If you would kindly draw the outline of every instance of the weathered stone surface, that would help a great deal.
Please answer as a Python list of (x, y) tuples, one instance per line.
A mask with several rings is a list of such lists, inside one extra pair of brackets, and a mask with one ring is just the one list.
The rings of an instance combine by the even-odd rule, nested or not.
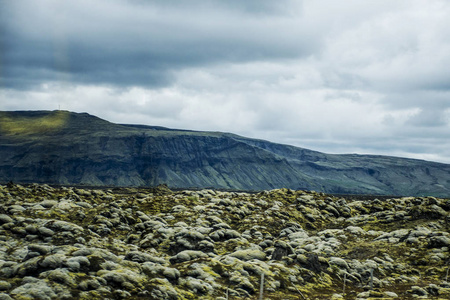
[(40, 261), (39, 264), (42, 268), (54, 269), (59, 268), (62, 264), (66, 257), (64, 255), (60, 254), (53, 254), (55, 255), (51, 255), (47, 256)]
[(429, 239), (429, 245), (427, 245), (431, 248), (435, 248), (450, 247), (450, 237), (449, 235), (445, 236), (443, 235), (441, 236), (434, 236)]
[(13, 298), (11, 298), (8, 294), (2, 293), (0, 291), (0, 300), (13, 300)]
[(0, 291), (10, 290), (9, 289), (11, 288), (11, 284), (10, 283), (6, 281), (0, 280)]
[(170, 261), (172, 264), (177, 263), (193, 260), (200, 258), (204, 258), (208, 255), (200, 251), (190, 250), (185, 250), (170, 258)]
[(50, 246), (41, 244), (31, 244), (27, 246), (28, 250), (29, 251), (36, 252), (41, 255), (45, 255), (52, 251), (52, 248), (54, 247)]
[(337, 257), (331, 257), (329, 260), (329, 264), (331, 265), (335, 265), (341, 268), (348, 269), (349, 267), (347, 263), (344, 259)]
[(155, 299), (163, 299), (174, 300), (179, 299), (177, 291), (174, 288), (167, 279), (158, 279), (160, 278), (153, 280), (150, 282), (154, 285), (154, 289), (152, 290), (150, 295)]
[(279, 260), (286, 256), (290, 255), (294, 253), (294, 251), (291, 246), (287, 243), (281, 240), (277, 240), (274, 245), (274, 250), (271, 257), (272, 260)]
[(127, 253), (125, 257), (125, 260), (128, 260), (137, 262), (141, 263), (146, 262), (155, 262), (155, 260), (158, 261), (158, 259), (149, 254), (143, 252), (137, 251), (130, 251), (132, 252)]
[(90, 264), (89, 258), (81, 256), (76, 256), (78, 257), (74, 257), (68, 258), (65, 264), (72, 272), (79, 272), (83, 270), (83, 269), (87, 270), (89, 268)]
[(428, 294), (428, 293), (425, 289), (418, 286), (412, 286), (410, 290), (408, 292), (414, 295), (423, 296), (427, 296)]
[[(449, 200), (426, 197), (418, 198), (360, 199), (336, 197), (319, 193), (281, 189), (250, 194), (233, 192), (190, 191), (153, 193), (145, 189), (124, 189), (120, 191), (83, 190), (38, 186), (0, 185), (0, 210), (5, 221), (0, 224), (0, 297), (22, 299), (131, 299), (135, 298), (190, 299), (201, 297), (212, 299), (224, 297), (228, 287), (229, 297), (247, 299), (257, 297), (261, 275), (265, 275), (265, 294), (271, 299), (299, 297), (299, 291), (308, 298), (343, 299), (339, 297), (384, 298), (439, 297), (443, 299), (450, 297), (450, 286), (443, 281), (446, 276), (449, 251)], [(62, 201), (70, 206), (71, 210), (62, 209), (59, 205)], [(341, 294), (344, 277), (346, 284), (346, 295)], [(373, 291), (356, 293), (370, 288), (372, 283)]]
[(215, 231), (210, 234), (210, 237), (215, 241), (223, 241), (231, 239), (240, 238), (241, 234), (235, 230), (230, 229), (226, 227), (229, 227), (229, 225), (222, 223), (221, 224), (217, 224), (212, 227), (215, 228), (226, 228), (224, 229), (220, 229)]
[(11, 291), (11, 295), (18, 298), (46, 300), (55, 299), (57, 295), (52, 288), (48, 286), (46, 282), (43, 280), (36, 279), (30, 280), (30, 278), (25, 278), (24, 280), (26, 283), (18, 287)]
[(49, 209), (47, 208), (51, 208), (59, 203), (57, 202), (59, 201), (53, 200), (47, 200), (49, 199), (45, 200), (39, 203), (39, 205), (41, 205), (43, 207)]
[(255, 259), (258, 260), (265, 260), (266, 258), (266, 253), (263, 252), (263, 251), (256, 249), (247, 249), (243, 250), (238, 250), (228, 255), (237, 258), (244, 261), (247, 261)]
[(10, 216), (4, 214), (0, 214), (0, 224), (10, 223), (14, 221), (13, 220)]
[(49, 237), (54, 235), (55, 233), (54, 231), (46, 227), (40, 227), (37, 229), (39, 233), (40, 234), (45, 237)]
[(391, 298), (398, 298), (398, 295), (397, 294), (393, 292), (386, 291), (383, 293), (384, 297)]

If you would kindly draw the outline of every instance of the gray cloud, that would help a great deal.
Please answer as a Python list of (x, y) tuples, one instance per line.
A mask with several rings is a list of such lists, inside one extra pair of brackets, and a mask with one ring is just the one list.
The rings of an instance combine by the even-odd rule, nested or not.
[[(259, 6), (253, 1), (246, 2), (230, 1), (223, 10), (217, 10), (217, 5), (224, 1), (191, 1), (188, 6), (184, 1), (165, 1), (133, 2), (115, 0), (90, 2), (85, 1), (67, 2), (45, 1), (16, 1), (6, 4), (6, 27), (3, 73), (3, 86), (18, 88), (51, 80), (58, 80), (64, 76), (74, 82), (94, 84), (107, 84), (123, 86), (164, 86), (173, 81), (171, 73), (182, 68), (224, 62), (237, 62), (295, 57), (310, 54), (317, 45), (313, 40), (301, 41), (310, 35), (302, 28), (295, 29), (296, 21), (281, 13), (282, 1), (275, 5), (263, 0)], [(268, 13), (273, 11), (278, 13), (273, 17), (258, 14), (262, 12)]]
[(408, 124), (415, 126), (424, 127), (437, 127), (446, 126), (448, 123), (448, 116), (447, 116), (445, 111), (441, 111), (434, 108), (430, 109), (421, 109), (419, 113), (411, 118), (412, 119), (408, 120)]
[(344, 2), (329, 0), (236, 1), (204, 0), (183, 1), (167, 0), (127, 0), (70, 1), (40, 0), (0, 1), (0, 109), (63, 109), (88, 112), (114, 122), (150, 124), (185, 129), (226, 131), (331, 153), (364, 153), (394, 155), (450, 162), (447, 150), (450, 146), (450, 72), (446, 66), (450, 64), (450, 4), (443, 0), (428, 1), (422, 0), (348, 0)]

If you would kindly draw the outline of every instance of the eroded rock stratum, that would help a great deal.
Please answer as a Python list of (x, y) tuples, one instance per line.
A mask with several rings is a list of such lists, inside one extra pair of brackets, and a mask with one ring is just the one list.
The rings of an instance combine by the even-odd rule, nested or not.
[(36, 183), (72, 186), (77, 185), (90, 186), (145, 187), (166, 184), (176, 189), (205, 188), (258, 191), (280, 188), (312, 190), (334, 194), (364, 194), (450, 197), (450, 164), (387, 156), (348, 154), (328, 154), (297, 147), (248, 138), (228, 133), (180, 130), (151, 126), (115, 124), (88, 114), (63, 111), (28, 111), (0, 112), (0, 182), (12, 181), (24, 184)]
[(383, 199), (366, 199), (336, 197), (320, 193), (279, 189), (252, 194), (209, 190), (172, 192), (166, 188), (154, 189), (133, 189), (93, 190), (68, 187), (54, 188), (47, 185), (33, 185), (25, 186), (10, 184), (0, 187), (0, 299), (227, 299), (258, 299), (261, 275), (264, 274), (264, 299), (323, 299), (412, 298), (450, 299), (450, 286), (448, 282), (450, 237), (449, 233), (449, 200), (431, 197)]

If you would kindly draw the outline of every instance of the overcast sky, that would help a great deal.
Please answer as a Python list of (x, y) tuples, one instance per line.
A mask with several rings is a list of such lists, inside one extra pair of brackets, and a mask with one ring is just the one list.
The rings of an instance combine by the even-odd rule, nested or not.
[(187, 1), (167, 0), (0, 0), (0, 110), (54, 110), (59, 108), (77, 112), (87, 112), (116, 123), (134, 123), (188, 129), (229, 132), (330, 153), (381, 154), (416, 158), (450, 163), (450, 1), (426, 0), (303, 0), (191, 0)]

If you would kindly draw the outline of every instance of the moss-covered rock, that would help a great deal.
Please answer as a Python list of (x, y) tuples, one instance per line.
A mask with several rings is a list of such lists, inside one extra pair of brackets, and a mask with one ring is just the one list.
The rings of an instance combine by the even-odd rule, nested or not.
[[(298, 299), (301, 293), (306, 298), (363, 298), (401, 298), (416, 297), (445, 298), (449, 295), (450, 286), (444, 281), (448, 272), (449, 248), (449, 200), (429, 197), (415, 198), (364, 199), (335, 197), (321, 193), (280, 189), (258, 193), (241, 193), (212, 191), (178, 191), (138, 189), (93, 190), (67, 187), (55, 188), (42, 185), (10, 185), (0, 187), (0, 292), (13, 298), (41, 297), (47, 299), (75, 298), (83, 299), (217, 299), (226, 295), (248, 299), (256, 298), (263, 273), (265, 297), (272, 299)], [(423, 217), (416, 212), (426, 212)]]

